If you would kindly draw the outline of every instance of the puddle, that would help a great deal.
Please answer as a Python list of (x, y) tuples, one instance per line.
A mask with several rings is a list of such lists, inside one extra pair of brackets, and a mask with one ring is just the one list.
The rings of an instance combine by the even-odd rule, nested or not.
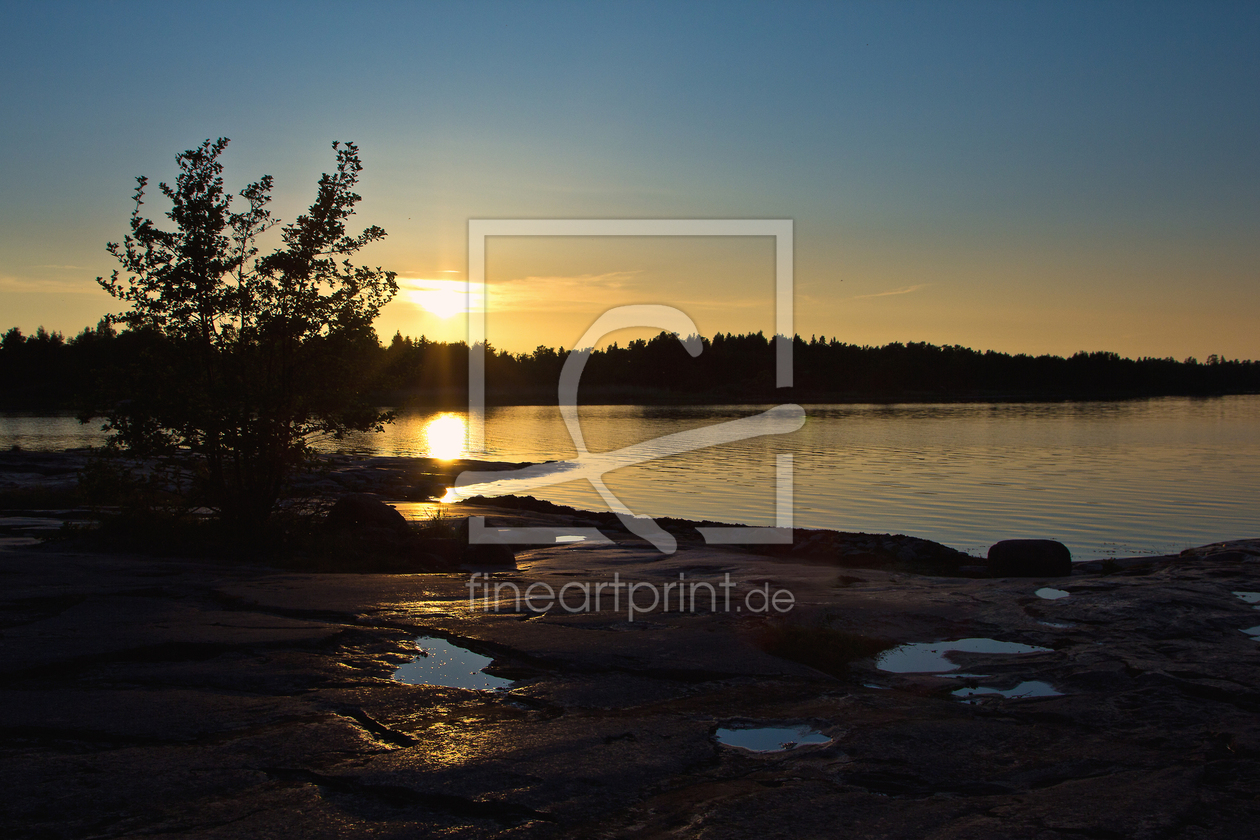
[(0, 520), (0, 528), (15, 530), (36, 531), (48, 531), (59, 530), (64, 524), (64, 520), (42, 517), (2, 516)]
[(1056, 629), (1071, 629), (1077, 627), (1078, 625), (1072, 623), (1064, 622), (1037, 621), (1038, 624)]
[(959, 689), (950, 693), (954, 696), (962, 699), (980, 696), (991, 696), (995, 695), (1007, 698), (1021, 698), (1062, 696), (1062, 692), (1057, 691), (1051, 684), (1041, 681), (1027, 681), (1007, 690), (1002, 690), (984, 687)]
[(1035, 591), (1035, 595), (1040, 598), (1047, 600), (1056, 600), (1069, 597), (1071, 593), (1063, 590), (1048, 587), (1044, 587)]
[(781, 752), (808, 745), (828, 744), (832, 740), (809, 726), (795, 727), (766, 727), (733, 729), (727, 728), (719, 728), (716, 733), (717, 740), (723, 745), (745, 749), (754, 752)]
[(985, 638), (969, 638), (954, 641), (915, 643), (903, 645), (880, 654), (876, 660), (876, 666), (879, 670), (897, 673), (933, 673), (953, 671), (961, 667), (945, 658), (945, 654), (951, 652), (1010, 654), (1041, 652), (1050, 652), (1051, 649), (1018, 643), (997, 641)]
[(582, 535), (557, 535), (555, 538), (555, 542), (559, 544), (579, 542), (585, 541), (586, 537)]
[(23, 547), (41, 544), (43, 541), (37, 538), (31, 537), (0, 537), (0, 549), (8, 548)]
[[(1234, 591), (1233, 594), (1241, 599), (1246, 603), (1254, 605), (1260, 610), (1260, 592), (1246, 591)], [(1250, 636), (1257, 637), (1260, 641), (1260, 625), (1254, 627), (1243, 629), (1242, 632)]]
[(482, 690), (507, 689), (514, 681), (483, 673), (483, 669), (492, 662), (491, 658), (460, 647), (444, 639), (420, 636), (415, 642), (421, 654), (412, 662), (401, 665), (394, 673), (393, 678), (400, 682), (413, 685), (427, 685)]

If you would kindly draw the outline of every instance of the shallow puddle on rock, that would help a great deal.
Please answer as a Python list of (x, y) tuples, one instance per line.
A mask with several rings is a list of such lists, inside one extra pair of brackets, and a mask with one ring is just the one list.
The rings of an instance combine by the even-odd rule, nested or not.
[(44, 517), (0, 516), (0, 528), (18, 530), (58, 530), (65, 524), (64, 520)]
[(984, 638), (970, 638), (953, 641), (914, 643), (903, 645), (880, 654), (876, 660), (876, 667), (880, 670), (897, 673), (937, 673), (957, 670), (960, 666), (948, 660), (944, 654), (951, 652), (1010, 654), (1048, 652), (1052, 649), (1017, 643), (1000, 641)]
[(716, 731), (716, 738), (723, 745), (745, 749), (754, 752), (780, 752), (794, 749), (800, 746), (824, 744), (830, 743), (831, 739), (808, 726), (791, 727), (720, 728)]
[(1048, 587), (1044, 587), (1035, 591), (1035, 595), (1040, 598), (1047, 600), (1056, 600), (1069, 597), (1071, 593), (1063, 590)]
[(38, 545), (44, 541), (33, 537), (0, 537), (0, 549), (11, 548), (17, 548)]
[(1241, 599), (1246, 603), (1256, 605), (1260, 609), (1260, 592), (1242, 591), (1234, 591), (1233, 594)]
[(441, 638), (420, 636), (415, 643), (420, 653), (415, 660), (400, 666), (392, 676), (396, 681), (414, 685), (427, 685), (482, 690), (506, 689), (512, 685), (513, 681), (483, 673), (483, 669), (491, 663), (492, 659), (461, 647)]
[(1246, 634), (1255, 637), (1260, 637), (1260, 625), (1258, 625), (1253, 627), (1241, 630)]
[(1008, 698), (1022, 698), (1062, 696), (1062, 692), (1058, 691), (1051, 685), (1043, 681), (1025, 681), (1011, 689), (1003, 690), (985, 687), (958, 689), (950, 693), (954, 696), (963, 699), (976, 697), (997, 695)]

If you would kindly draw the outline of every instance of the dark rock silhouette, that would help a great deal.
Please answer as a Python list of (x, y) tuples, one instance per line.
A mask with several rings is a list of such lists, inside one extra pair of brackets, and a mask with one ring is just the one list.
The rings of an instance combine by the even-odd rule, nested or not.
[(407, 537), (412, 535), (405, 519), (397, 510), (381, 501), (374, 493), (354, 493), (345, 495), (339, 498), (327, 515), (326, 524), (332, 529), (338, 531), (356, 531), (379, 532), (383, 535), (401, 535)]
[(989, 573), (995, 577), (1051, 577), (1068, 576), (1073, 572), (1070, 551), (1065, 545), (1057, 541), (1040, 539), (1013, 539), (1000, 541), (989, 548), (987, 557)]
[(515, 568), (515, 554), (509, 546), (501, 544), (473, 544), (469, 542), (467, 518), (435, 522), (419, 531), (394, 508), (370, 493), (351, 493), (340, 497), (326, 517), (325, 524), (337, 540), (347, 544), (346, 564), (358, 571), (418, 571), (453, 570), (462, 565)]

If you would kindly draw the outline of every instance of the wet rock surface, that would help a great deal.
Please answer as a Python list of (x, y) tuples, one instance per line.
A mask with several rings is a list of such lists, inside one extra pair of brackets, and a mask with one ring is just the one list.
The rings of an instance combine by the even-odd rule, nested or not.
[[(470, 588), (469, 574), (303, 574), (229, 563), (67, 553), (48, 546), (0, 550), (0, 769), (2, 822), (11, 837), (545, 837), (1251, 838), (1260, 819), (1260, 643), (1240, 630), (1260, 622), (1256, 609), (1233, 592), (1260, 590), (1260, 541), (1227, 543), (1172, 557), (1079, 567), (1053, 584), (1071, 596), (1051, 601), (1036, 596), (1041, 580), (938, 577), (691, 545), (669, 557), (626, 540), (614, 545), (541, 547), (519, 553), (518, 569), (488, 573)], [(1029, 654), (950, 653), (963, 675), (882, 672), (871, 656), (837, 677), (764, 652), (758, 642), (768, 623), (755, 591), (792, 591), (790, 621), (882, 638), (893, 644), (983, 637), (1047, 649)], [(641, 610), (630, 621), (625, 601), (590, 612), (535, 608), (512, 594), (534, 582), (568, 590), (569, 606), (580, 600), (582, 583), (608, 582), (615, 573), (622, 582), (731, 581), (729, 609), (711, 610), (706, 591), (697, 610)], [(489, 672), (516, 682), (509, 691), (492, 692), (400, 683), (393, 670), (414, 658), (419, 635), (443, 638), (494, 658)], [(724, 747), (714, 738), (719, 728), (807, 727), (829, 740), (769, 754)], [(1062, 695), (1022, 698), (980, 693), (963, 702), (951, 693), (963, 688), (1009, 689), (1032, 680), (1050, 684)]]

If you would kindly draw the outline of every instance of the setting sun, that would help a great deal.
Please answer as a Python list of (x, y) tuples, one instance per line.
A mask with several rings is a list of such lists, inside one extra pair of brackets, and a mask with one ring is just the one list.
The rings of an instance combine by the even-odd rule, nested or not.
[(468, 308), (467, 285), (464, 281), (415, 279), (399, 281), (403, 297), (411, 303), (440, 318), (448, 318), (467, 312)]
[(466, 454), (466, 424), (464, 418), (455, 414), (443, 413), (431, 420), (425, 428), (426, 449), (430, 457), (446, 460), (459, 458)]

